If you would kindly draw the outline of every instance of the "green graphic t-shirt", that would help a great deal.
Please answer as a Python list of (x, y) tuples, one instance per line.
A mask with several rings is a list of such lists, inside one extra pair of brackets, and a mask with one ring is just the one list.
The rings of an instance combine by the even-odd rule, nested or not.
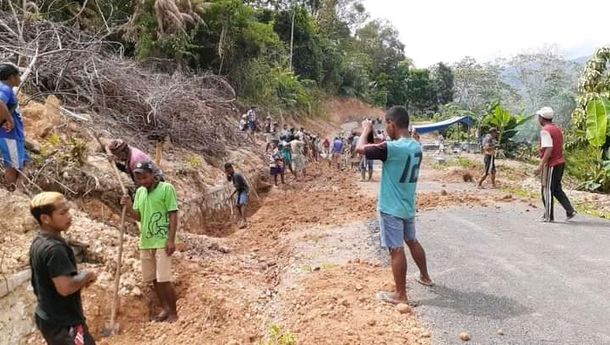
[(169, 213), (178, 210), (176, 191), (172, 185), (166, 182), (159, 182), (155, 188), (150, 192), (144, 187), (138, 188), (134, 200), (133, 209), (139, 213), (141, 221), (140, 230), (140, 249), (154, 249), (165, 248), (168, 240), (169, 230)]

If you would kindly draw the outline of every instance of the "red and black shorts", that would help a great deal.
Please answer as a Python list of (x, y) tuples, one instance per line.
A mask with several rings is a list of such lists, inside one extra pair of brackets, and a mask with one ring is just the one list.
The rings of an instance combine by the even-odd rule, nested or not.
[(94, 345), (96, 344), (85, 323), (79, 325), (69, 326), (60, 326), (49, 323), (36, 315), (35, 318), (37, 327), (41, 332), (48, 345)]

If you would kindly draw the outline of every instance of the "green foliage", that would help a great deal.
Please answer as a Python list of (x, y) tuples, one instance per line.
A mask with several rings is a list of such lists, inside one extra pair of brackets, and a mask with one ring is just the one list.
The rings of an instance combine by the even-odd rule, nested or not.
[(264, 345), (297, 345), (296, 337), (290, 332), (283, 329), (280, 325), (276, 324), (272, 324), (269, 329), (268, 336), (269, 340), (262, 343)]
[(196, 155), (192, 154), (187, 157), (186, 164), (189, 168), (193, 169), (197, 169), (202, 167), (204, 163), (203, 159), (198, 155)]
[(464, 157), (459, 156), (454, 160), (452, 165), (454, 165), (467, 169), (472, 169), (476, 168), (480, 165), (476, 163), (469, 159)]
[(435, 86), (437, 94), (437, 98), (438, 104), (443, 105), (447, 104), (453, 101), (454, 93), (454, 78), (452, 70), (447, 66), (441, 62), (436, 65), (433, 70), (433, 78), (435, 82)]
[(405, 46), (400, 40), (398, 31), (387, 21), (371, 20), (361, 0), (313, 0), (299, 1), (277, 0), (142, 0), (135, 2), (123, 0), (89, 1), (83, 10), (81, 3), (67, 0), (44, 0), (39, 7), (45, 10), (44, 17), (60, 21), (72, 21), (71, 17), (79, 13), (77, 25), (101, 32), (105, 31), (105, 24), (129, 24), (112, 36), (126, 47), (125, 54), (143, 61), (152, 58), (171, 59), (182, 69), (220, 74), (227, 77), (241, 99), (278, 111), (305, 114), (318, 114), (319, 100), (328, 95), (354, 96), (382, 107), (405, 104), (411, 113), (431, 115), (439, 105), (450, 102), (453, 96), (453, 76), (451, 68), (439, 63), (433, 71), (426, 69), (414, 69), (404, 51)]
[(608, 118), (610, 114), (610, 101), (603, 99), (594, 99), (587, 104), (586, 113), (586, 136), (590, 145), (598, 149), (602, 147), (606, 142)]
[(525, 117), (511, 114), (508, 110), (504, 108), (498, 103), (493, 106), (490, 114), (487, 115), (484, 119), (484, 125), (487, 127), (494, 127), (498, 128), (499, 136), (498, 140), (501, 144), (514, 135), (514, 128), (524, 122), (526, 118)]
[(577, 106), (572, 115), (573, 126), (567, 137), (567, 145), (571, 152), (568, 156), (576, 155), (577, 159), (571, 163), (575, 165), (573, 168), (568, 166), (568, 172), (582, 182), (580, 187), (587, 190), (609, 192), (610, 188), (610, 164), (606, 150), (610, 147), (608, 137), (608, 120), (610, 101), (610, 80), (608, 66), (610, 59), (610, 47), (602, 47), (596, 53), (588, 62), (581, 78), (579, 89), (580, 94), (577, 100)]
[(586, 202), (576, 202), (574, 206), (578, 213), (595, 217), (606, 219), (610, 219), (610, 213), (604, 211), (599, 209), (596, 205)]
[(566, 167), (568, 175), (579, 182), (578, 188), (589, 191), (601, 191), (610, 189), (610, 174), (608, 174), (608, 161), (601, 161), (598, 157), (600, 150), (590, 145), (573, 147), (566, 157), (567, 162)]

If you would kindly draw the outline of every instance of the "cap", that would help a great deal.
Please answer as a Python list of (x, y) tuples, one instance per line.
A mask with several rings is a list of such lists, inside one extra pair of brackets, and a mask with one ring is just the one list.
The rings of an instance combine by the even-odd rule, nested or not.
[(146, 173), (144, 172), (152, 173), (154, 170), (154, 163), (150, 161), (142, 161), (144, 162), (139, 162), (136, 164), (136, 168), (134, 169), (134, 173)]
[(542, 108), (536, 112), (536, 115), (548, 120), (552, 120), (554, 116), (554, 110), (550, 107), (544, 107)]
[(497, 132), (498, 131), (496, 127), (491, 127), (489, 130), (489, 132)]

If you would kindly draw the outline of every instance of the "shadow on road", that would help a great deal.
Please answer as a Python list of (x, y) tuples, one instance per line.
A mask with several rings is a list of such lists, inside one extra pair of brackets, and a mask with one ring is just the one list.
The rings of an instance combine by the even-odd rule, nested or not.
[(507, 297), (490, 295), (482, 292), (467, 292), (454, 289), (441, 285), (434, 285), (429, 291), (438, 296), (433, 298), (420, 300), (418, 304), (422, 306), (433, 306), (451, 309), (460, 314), (501, 320), (531, 313), (531, 309)]
[(560, 223), (572, 226), (580, 227), (580, 226), (597, 228), (599, 229), (603, 229), (610, 230), (610, 223), (607, 221), (601, 219), (597, 220), (597, 219), (586, 220), (578, 219), (579, 220), (575, 220), (567, 222), (560, 222)]

